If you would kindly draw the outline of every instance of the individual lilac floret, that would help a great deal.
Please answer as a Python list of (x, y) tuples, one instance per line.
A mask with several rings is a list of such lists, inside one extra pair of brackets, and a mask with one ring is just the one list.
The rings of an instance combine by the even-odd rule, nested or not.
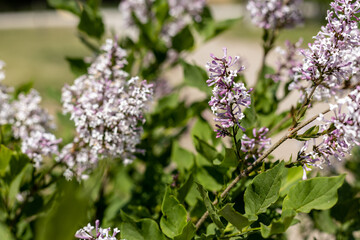
[(356, 15), (360, 9), (360, 2), (348, 0), (335, 0), (331, 4), (332, 10), (327, 12), (327, 25), (323, 27), (317, 35), (313, 44), (309, 44), (309, 49), (302, 51), (305, 58), (300, 74), (304, 80), (311, 81), (312, 87), (307, 89), (309, 94), (315, 86), (317, 87), (313, 97), (318, 100), (326, 99), (336, 95), (342, 94), (343, 89), (359, 83), (360, 59), (360, 33), (358, 28), (359, 20)]
[(247, 9), (250, 13), (252, 21), (255, 25), (261, 28), (268, 29), (273, 29), (271, 30), (286, 28), (292, 28), (303, 22), (303, 18), (300, 12), (299, 7), (303, 0), (249, 0), (247, 5)]
[(255, 160), (263, 154), (264, 150), (265, 150), (269, 147), (271, 143), (271, 139), (266, 137), (267, 132), (268, 133), (269, 129), (265, 127), (263, 127), (258, 130), (257, 131), (255, 127), (252, 132), (253, 134), (253, 138), (249, 138), (245, 133), (242, 137), (241, 142), (241, 150), (246, 153), (245, 159), (247, 160), (247, 159), (251, 158)]
[(218, 58), (211, 54), (212, 61), (207, 63), (206, 67), (210, 73), (210, 77), (207, 81), (208, 86), (214, 86), (213, 91), (213, 95), (209, 103), (213, 112), (217, 116), (213, 119), (219, 124), (216, 124), (217, 130), (217, 137), (222, 137), (229, 136), (230, 134), (229, 128), (236, 126), (244, 131), (245, 129), (239, 124), (244, 117), (241, 107), (250, 107), (251, 99), (249, 92), (245, 87), (243, 83), (236, 83), (234, 80), (238, 73), (244, 70), (244, 66), (238, 66), (239, 60), (238, 56), (234, 57), (234, 62), (231, 56), (227, 57), (227, 49), (223, 48), (224, 54), (223, 58)]
[(309, 142), (305, 143), (298, 156), (298, 161), (301, 161), (305, 165), (309, 165), (319, 167), (321, 168), (323, 164), (331, 164), (331, 159), (335, 159), (341, 161), (348, 154), (350, 154), (351, 150), (355, 145), (360, 146), (360, 86), (359, 86), (344, 98), (337, 100), (338, 105), (331, 105), (331, 108), (334, 112), (334, 116), (329, 120), (324, 119), (324, 115), (317, 119), (326, 122), (321, 128), (322, 131), (327, 131), (320, 143), (318, 143), (313, 139), (313, 149), (309, 152), (304, 152), (308, 149)]
[(106, 228), (104, 229), (100, 227), (100, 221), (96, 219), (95, 223), (95, 227), (88, 223), (88, 225), (80, 229), (75, 233), (75, 237), (78, 239), (85, 240), (117, 240), (116, 235), (121, 232), (118, 228), (114, 228), (113, 230), (110, 228)]
[[(85, 170), (95, 166), (99, 157), (109, 157), (113, 158), (120, 157), (124, 163), (130, 163), (134, 158), (134, 154), (139, 151), (136, 147), (140, 142), (143, 129), (141, 125), (145, 123), (144, 113), (153, 94), (152, 85), (140, 80), (136, 77), (128, 79), (128, 73), (122, 70), (126, 62), (126, 52), (118, 46), (116, 41), (108, 39), (106, 43), (102, 48), (102, 52), (95, 60), (88, 70), (88, 74), (81, 76), (75, 80), (74, 85), (70, 86), (66, 85), (63, 89), (62, 95), (63, 109), (64, 113), (70, 113), (72, 119), (75, 123), (77, 136), (72, 144), (63, 149), (58, 160), (66, 163), (69, 170), (79, 178), (83, 177), (78, 174), (83, 174)], [(67, 171), (67, 176), (70, 176), (69, 171)]]
[(43, 156), (46, 156), (51, 157), (54, 155), (58, 155), (59, 153), (58, 149), (58, 145), (61, 141), (61, 139), (55, 139), (57, 138), (53, 135), (54, 134), (37, 131), (35, 132), (31, 132), (30, 136), (23, 140), (22, 142), (21, 149), (24, 154), (28, 155), (30, 159), (34, 160), (34, 165), (37, 169), (38, 168), (40, 167), (42, 162), (43, 162)]

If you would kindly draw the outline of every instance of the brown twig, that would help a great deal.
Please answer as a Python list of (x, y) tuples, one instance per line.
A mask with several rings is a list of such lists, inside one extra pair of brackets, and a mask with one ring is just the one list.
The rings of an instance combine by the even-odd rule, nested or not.
[[(301, 129), (318, 118), (320, 114), (318, 114), (298, 125), (295, 129), (294, 127), (290, 132), (286, 134), (279, 140), (273, 145), (260, 157), (250, 166), (239, 174), (227, 187), (221, 194), (219, 198), (215, 199), (211, 204), (216, 205), (219, 201), (219, 199), (223, 199), (230, 191), (240, 180), (243, 177), (247, 175), (253, 171), (256, 167), (278, 147), (284, 142), (288, 139), (293, 137), (294, 134)], [(198, 230), (202, 224), (206, 219), (208, 217), (209, 213), (210, 212), (206, 211), (196, 224), (196, 229)], [(329, 109), (323, 111), (322, 114), (326, 114), (331, 110)]]

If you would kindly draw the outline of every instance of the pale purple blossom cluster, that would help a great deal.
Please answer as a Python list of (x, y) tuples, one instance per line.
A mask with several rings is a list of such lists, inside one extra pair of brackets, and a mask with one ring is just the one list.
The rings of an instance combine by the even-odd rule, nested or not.
[(153, 94), (152, 85), (140, 80), (136, 77), (128, 78), (128, 73), (122, 70), (126, 63), (126, 52), (118, 46), (116, 41), (108, 39), (102, 48), (102, 52), (95, 60), (88, 69), (88, 74), (81, 76), (70, 86), (68, 85), (64, 86), (62, 94), (63, 112), (71, 114), (71, 118), (75, 123), (77, 135), (72, 143), (64, 147), (57, 161), (64, 162), (68, 168), (65, 173), (65, 177), (69, 179), (74, 175), (78, 178), (87, 178), (86, 171), (96, 166), (99, 158), (104, 157), (108, 157), (115, 158), (120, 157), (125, 164), (132, 162), (134, 158), (134, 154), (141, 151), (135, 147), (140, 143), (141, 135), (143, 131), (142, 125), (145, 121), (143, 114)]
[(327, 12), (327, 25), (323, 27), (317, 35), (313, 44), (309, 44), (309, 49), (302, 51), (305, 58), (300, 74), (304, 80), (311, 81), (312, 87), (307, 89), (309, 94), (315, 86), (316, 90), (313, 97), (317, 100), (327, 99), (335, 95), (342, 94), (343, 89), (349, 86), (359, 84), (360, 58), (360, 33), (358, 28), (359, 20), (356, 15), (360, 10), (360, 2), (351, 0), (335, 0), (331, 5), (332, 10)]
[[(21, 151), (25, 154), (33, 161), (36, 168), (40, 167), (43, 161), (43, 157), (46, 156), (50, 157), (59, 153), (58, 146), (62, 139), (58, 139), (51, 133), (48, 132), (56, 127), (52, 123), (52, 118), (44, 109), (40, 107), (41, 98), (37, 90), (31, 89), (29, 93), (20, 93), (15, 100), (11, 95), (12, 89), (1, 84), (0, 85), (0, 125), (11, 124), (13, 137), (21, 141)], [(5, 75), (2, 70), (4, 63), (0, 60), (0, 80), (4, 79)]]
[(303, 1), (301, 0), (249, 0), (247, 5), (247, 9), (250, 13), (252, 21), (255, 25), (261, 28), (268, 29), (273, 29), (271, 30), (286, 28), (292, 28), (302, 23), (303, 19), (302, 15), (299, 8)]
[(101, 228), (100, 225), (100, 221), (96, 219), (95, 223), (95, 227), (88, 223), (88, 225), (80, 229), (75, 233), (75, 237), (78, 239), (85, 240), (117, 240), (117, 239), (116, 235), (120, 233), (120, 231), (117, 227), (112, 230), (111, 228)]
[(249, 138), (245, 133), (242, 137), (241, 142), (241, 150), (246, 153), (245, 159), (247, 160), (247, 159), (251, 158), (255, 160), (262, 155), (265, 150), (269, 147), (271, 143), (271, 139), (265, 136), (269, 132), (269, 128), (263, 127), (258, 130), (255, 128), (253, 129), (252, 134), (253, 134), (252, 138)]
[[(178, 33), (188, 24), (193, 20), (197, 21), (197, 22), (201, 21), (201, 14), (206, 4), (206, 0), (166, 0), (169, 8), (169, 14), (170, 18), (163, 24), (161, 31), (161, 39), (166, 43), (167, 47), (171, 47), (171, 41), (174, 36)], [(119, 8), (123, 16), (123, 19), (126, 27), (135, 27), (135, 21), (133, 15), (136, 17), (141, 24), (145, 24), (152, 20), (156, 21), (155, 18), (155, 14), (152, 9), (155, 0), (124, 0), (120, 2)]]
[(330, 105), (335, 115), (328, 120), (326, 120), (322, 114), (318, 119), (325, 122), (321, 127), (320, 131), (326, 133), (319, 144), (314, 138), (313, 143), (312, 151), (306, 152), (309, 142), (307, 141), (299, 153), (298, 160), (302, 162), (306, 170), (306, 165), (320, 167), (324, 164), (331, 164), (331, 159), (335, 159), (341, 161), (348, 154), (350, 154), (351, 150), (355, 145), (360, 146), (360, 86), (359, 86), (345, 97), (337, 100), (338, 105)]
[(208, 86), (214, 86), (213, 91), (213, 95), (209, 103), (213, 112), (217, 116), (213, 119), (219, 124), (216, 124), (217, 130), (217, 137), (223, 137), (231, 135), (229, 129), (236, 126), (243, 130), (245, 130), (240, 124), (241, 121), (245, 116), (241, 108), (244, 107), (249, 107), (251, 102), (250, 91), (246, 89), (245, 85), (242, 83), (236, 83), (235, 78), (238, 74), (240, 72), (244, 70), (244, 66), (238, 66), (239, 60), (240, 59), (237, 55), (233, 60), (231, 56), (227, 57), (227, 49), (223, 48), (224, 54), (223, 58), (218, 58), (211, 54), (212, 61), (207, 63), (206, 67), (210, 73), (210, 77), (207, 81)]
[(299, 76), (298, 75), (298, 70), (302, 65), (301, 51), (302, 49), (300, 48), (303, 41), (304, 40), (300, 39), (295, 43), (291, 43), (288, 39), (285, 43), (285, 48), (278, 47), (274, 50), (276, 50), (280, 56), (278, 59), (277, 64), (276, 73), (267, 75), (266, 77), (271, 79), (276, 82), (281, 81), (285, 82), (290, 80), (292, 83), (290, 89), (293, 89), (298, 81)]

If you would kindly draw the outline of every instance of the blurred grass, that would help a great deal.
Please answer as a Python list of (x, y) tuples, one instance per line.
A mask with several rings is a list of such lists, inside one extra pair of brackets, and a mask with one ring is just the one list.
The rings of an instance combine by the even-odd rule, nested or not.
[(24, 29), (0, 30), (0, 59), (6, 62), (6, 69), (5, 67), (6, 76), (4, 83), (11, 86), (16, 86), (30, 81), (34, 82), (34, 88), (40, 91), (44, 99), (57, 98), (57, 96), (51, 96), (61, 88), (65, 82), (70, 83), (75, 79), (65, 59), (65, 56), (79, 57), (86, 56), (90, 56), (91, 52), (87, 50), (85, 46), (80, 42), (76, 36), (76, 29), (62, 28), (40, 28), (38, 29)]

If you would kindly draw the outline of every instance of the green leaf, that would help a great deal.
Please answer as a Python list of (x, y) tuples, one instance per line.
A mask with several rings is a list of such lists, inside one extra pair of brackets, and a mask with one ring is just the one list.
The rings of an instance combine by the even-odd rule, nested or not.
[(225, 148), (225, 156), (220, 165), (222, 167), (228, 168), (231, 167), (237, 167), (239, 162), (235, 152), (234, 149), (230, 148)]
[(281, 184), (282, 172), (284, 168), (284, 162), (282, 162), (277, 165), (271, 169), (265, 172), (260, 174), (255, 177), (250, 185), (246, 188), (244, 196), (245, 208), (246, 215), (251, 221), (257, 219), (257, 215), (265, 212), (268, 207), (272, 204), (277, 201)]
[(323, 210), (328, 209), (335, 205), (337, 201), (337, 189), (342, 185), (344, 181), (345, 175), (341, 175), (336, 177), (318, 177), (311, 179), (299, 182), (292, 188), (290, 190), (287, 196), (284, 200), (283, 209), (293, 209), (298, 212), (309, 213), (313, 209)]
[(80, 16), (81, 13), (79, 1), (69, 0), (47, 0), (48, 4), (52, 7), (57, 8), (55, 9), (60, 9), (68, 11), (78, 16)]
[(0, 145), (0, 174), (3, 174), (5, 172), (9, 165), (10, 160), (12, 155), (12, 151), (3, 145)]
[(301, 167), (284, 168), (283, 173), (282, 184), (280, 190), (280, 196), (283, 197), (289, 192), (290, 188), (300, 181), (302, 178), (303, 172), (303, 168), (300, 166)]
[(171, 189), (167, 188), (163, 201), (161, 208), (163, 215), (161, 218), (160, 222), (160, 226), (163, 233), (167, 236), (171, 238), (172, 238), (181, 234), (182, 233), (184, 228), (187, 224), (187, 222), (186, 217), (187, 213), (185, 209), (174, 196), (170, 194), (170, 190)]
[(21, 182), (28, 168), (29, 166), (30, 168), (30, 164), (27, 164), (18, 175), (14, 178), (10, 184), (9, 188), (9, 192), (8, 199), (9, 207), (12, 207), (15, 203), (16, 197), (19, 192), (21, 184)]
[(316, 138), (320, 136), (318, 133), (319, 131), (319, 126), (316, 125), (309, 128), (309, 129), (302, 134), (298, 135), (297, 134), (294, 138), (297, 140), (302, 141), (307, 141), (311, 139), (312, 138)]
[(206, 142), (202, 140), (197, 136), (194, 136), (194, 144), (197, 151), (199, 153), (203, 156), (210, 162), (212, 163), (216, 158), (221, 159), (223, 159), (223, 157), (219, 154), (215, 148), (211, 146)]
[(187, 63), (184, 61), (180, 62), (183, 68), (184, 72), (184, 81), (187, 85), (198, 88), (201, 91), (206, 93), (207, 95), (211, 95), (212, 91), (210, 87), (208, 87), (206, 82), (208, 78), (208, 76), (205, 70), (198, 66)]
[(0, 224), (0, 239), (9, 240), (13, 240), (15, 239), (13, 235), (11, 233), (10, 228), (5, 225), (1, 223)]
[(283, 233), (288, 229), (292, 222), (296, 214), (296, 212), (292, 210), (285, 210), (282, 214), (280, 219), (278, 220), (273, 220), (269, 226), (267, 226), (262, 223), (260, 223), (261, 227), (261, 233), (262, 237), (267, 238), (272, 235), (274, 234), (278, 234)]
[(194, 158), (195, 158), (194, 154), (190, 152), (185, 149), (180, 147), (178, 142), (176, 141), (175, 141), (172, 147), (171, 156), (171, 160), (176, 163), (177, 166), (179, 171), (184, 174), (186, 170), (190, 170), (193, 167), (194, 163)]
[(77, 77), (82, 75), (87, 74), (87, 69), (89, 66), (89, 64), (85, 63), (84, 59), (80, 58), (76, 58), (66, 57), (66, 59), (70, 66), (70, 68), (73, 74)]
[(233, 208), (234, 203), (230, 204), (231, 203), (227, 203), (220, 211), (219, 209), (219, 214), (222, 216), (229, 222), (234, 226), (240, 231), (242, 231), (243, 228), (249, 226), (251, 222), (249, 222), (247, 218), (238, 212)]
[(105, 30), (103, 21), (101, 16), (99, 12), (93, 10), (89, 7), (85, 5), (84, 6), (82, 12), (81, 11), (80, 21), (78, 25), (78, 29), (81, 31), (85, 32), (88, 36), (93, 37), (97, 39), (101, 39), (102, 35), (103, 35)]
[(196, 232), (196, 228), (192, 222), (188, 222), (188, 223), (184, 228), (181, 234), (181, 235), (175, 237), (174, 240), (189, 240), (193, 239), (193, 236), (194, 238)]
[(220, 217), (217, 213), (215, 207), (212, 203), (208, 196), (208, 193), (201, 184), (197, 183), (197, 187), (199, 192), (202, 197), (206, 208), (209, 213), (209, 215), (212, 220), (220, 229), (224, 229), (224, 225), (222, 223), (220, 219)]
[(207, 168), (203, 167), (199, 167), (196, 171), (196, 181), (197, 181), (201, 184), (206, 187), (207, 190), (214, 192), (216, 192), (222, 189), (222, 184), (215, 178), (218, 176), (211, 174), (214, 173), (215, 175), (215, 172), (209, 172), (210, 170), (214, 170), (214, 168), (213, 167)]
[[(128, 217), (125, 218), (121, 224), (120, 229), (121, 238), (123, 239), (140, 240), (166, 240), (166, 238), (161, 232), (157, 224), (154, 220), (150, 219), (142, 219), (138, 221), (134, 221)], [(123, 217), (124, 213), (122, 213)]]
[(205, 141), (209, 143), (210, 140), (212, 140), (212, 144), (213, 144), (216, 146), (221, 140), (220, 138), (216, 138), (216, 135), (214, 131), (210, 126), (208, 122), (200, 118), (198, 118), (193, 127), (191, 131), (191, 133), (192, 137), (196, 136)]
[(315, 226), (317, 228), (323, 232), (326, 232), (331, 234), (335, 234), (337, 229), (337, 227), (335, 223), (330, 214), (330, 210), (324, 210), (322, 211), (315, 211), (314, 210), (313, 215)]
[(43, 215), (36, 223), (36, 235), (35, 240), (46, 240), (50, 239), (55, 240), (67, 240), (74, 239), (74, 234), (79, 228), (79, 226), (85, 226), (89, 221), (87, 215), (91, 201), (89, 196), (85, 195), (83, 190), (76, 181), (71, 181), (67, 182), (64, 178), (58, 181), (57, 192), (59, 193), (52, 208), (48, 213)]
[(180, 203), (183, 203), (185, 200), (187, 195), (190, 191), (193, 185), (194, 181), (194, 177), (192, 172), (186, 181), (180, 188), (178, 191), (178, 199)]
[(194, 46), (194, 42), (195, 44), (194, 38), (190, 30), (189, 26), (187, 26), (181, 30), (178, 34), (173, 37), (172, 42), (172, 47), (179, 52), (190, 49)]

